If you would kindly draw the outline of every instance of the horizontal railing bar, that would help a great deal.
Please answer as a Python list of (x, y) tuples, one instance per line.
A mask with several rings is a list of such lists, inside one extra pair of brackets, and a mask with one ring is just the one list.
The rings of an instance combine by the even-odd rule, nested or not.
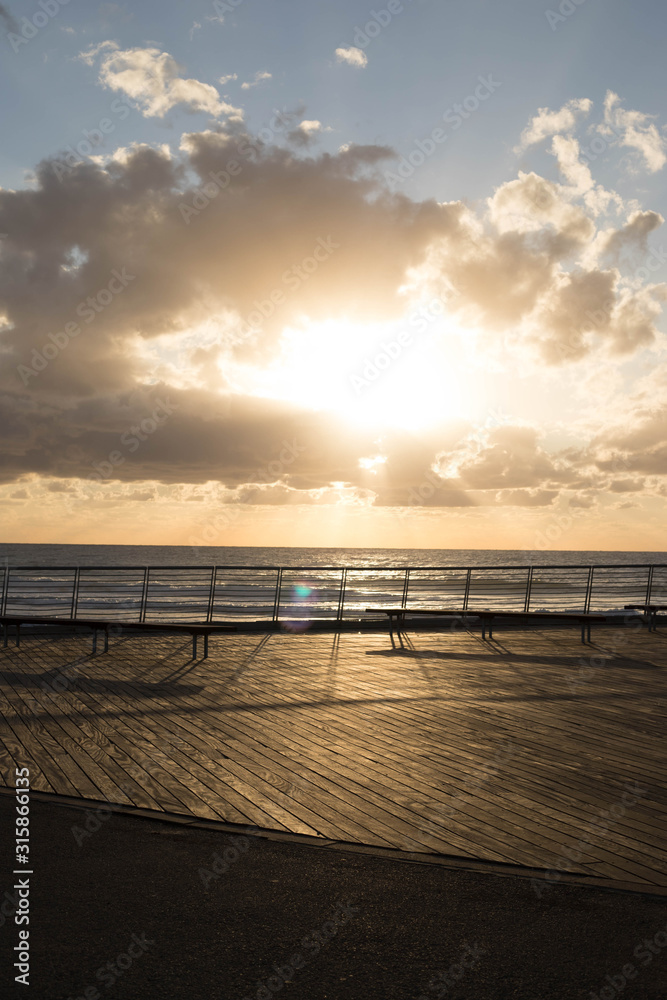
[[(662, 594), (667, 587), (667, 579), (662, 580), (667, 563), (606, 563), (593, 566), (589, 564), (460, 566), (268, 566), (112, 566), (68, 567), (37, 566), (3, 567), (3, 611), (42, 611), (55, 616), (74, 601), (81, 616), (94, 617), (103, 609), (110, 620), (138, 616), (140, 620), (164, 621), (173, 618), (189, 622), (205, 616), (216, 621), (237, 619), (263, 621), (348, 619), (361, 613), (370, 600), (384, 604), (406, 603), (406, 580), (410, 580), (410, 605), (438, 607), (453, 600), (472, 610), (499, 607), (519, 609), (530, 599), (534, 610), (577, 607), (616, 608), (645, 594), (647, 575), (652, 581), (652, 594)], [(216, 585), (211, 591), (211, 573)]]

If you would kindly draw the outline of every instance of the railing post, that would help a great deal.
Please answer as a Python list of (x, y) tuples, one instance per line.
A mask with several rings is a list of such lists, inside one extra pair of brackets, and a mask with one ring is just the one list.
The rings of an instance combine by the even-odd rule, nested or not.
[(339, 594), (339, 598), (337, 616), (338, 621), (342, 620), (343, 616), (344, 608), (345, 595), (347, 575), (347, 568), (343, 568), (341, 572), (341, 578)]
[(654, 566), (649, 564), (648, 571), (647, 586), (645, 604), (651, 604), (651, 596)]
[(146, 613), (147, 599), (150, 567), (145, 567), (141, 607), (140, 612), (140, 622), (144, 622)]
[(533, 567), (531, 565), (528, 569), (528, 573), (526, 583), (526, 591), (524, 609), (525, 613), (529, 611), (531, 595), (532, 585)]
[(408, 567), (405, 571), (404, 583), (402, 601), (402, 607), (405, 607), (407, 604), (407, 599), (409, 586), (410, 576), (410, 570)]
[(594, 570), (594, 566), (590, 566), (589, 570), (585, 600), (584, 605), (584, 613), (589, 613), (591, 601)]
[(281, 567), (278, 571), (276, 582), (276, 588), (274, 602), (273, 621), (275, 624), (278, 620), (282, 581), (282, 575), (283, 571)]
[(4, 570), (3, 589), (0, 601), (0, 608), (3, 615), (5, 614), (9, 595), (9, 580), (11, 569), (8, 563), (7, 563)]
[(207, 614), (207, 621), (210, 622), (212, 617), (214, 602), (215, 587), (217, 574), (217, 566), (212, 567), (210, 589)]
[(470, 590), (471, 576), (472, 569), (468, 567), (466, 578), (465, 589), (463, 603), (463, 610), (467, 610), (468, 606), (468, 602)]
[(73, 584), (71, 611), (71, 618), (76, 618), (80, 577), (80, 567), (76, 566)]

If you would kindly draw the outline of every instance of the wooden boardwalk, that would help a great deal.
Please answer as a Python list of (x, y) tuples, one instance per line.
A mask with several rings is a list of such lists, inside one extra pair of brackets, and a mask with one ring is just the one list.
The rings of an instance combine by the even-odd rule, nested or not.
[(582, 646), (576, 631), (546, 628), (534, 631), (500, 630), (491, 644), (474, 632), (413, 631), (393, 646), (386, 632), (239, 634), (212, 640), (209, 660), (189, 661), (191, 642), (178, 636), (112, 638), (109, 653), (92, 657), (89, 636), (30, 636), (0, 651), (0, 699), (3, 784), (13, 785), (13, 767), (29, 766), (35, 790), (377, 846), (571, 872), (623, 883), (667, 885), (667, 811), (665, 729), (667, 710), (667, 633), (599, 627), (590, 646)]

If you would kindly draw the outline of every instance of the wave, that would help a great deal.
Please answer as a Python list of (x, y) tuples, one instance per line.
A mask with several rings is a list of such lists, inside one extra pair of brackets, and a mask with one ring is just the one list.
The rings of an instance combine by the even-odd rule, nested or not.
[(667, 603), (667, 565), (617, 565), (525, 568), (513, 567), (419, 567), (411, 570), (395, 567), (302, 568), (233, 567), (73, 567), (69, 569), (0, 567), (0, 609), (6, 614), (55, 615), (160, 620), (262, 621), (292, 619), (366, 619), (366, 607), (418, 607), (431, 609), (581, 611), (623, 613), (624, 604)]

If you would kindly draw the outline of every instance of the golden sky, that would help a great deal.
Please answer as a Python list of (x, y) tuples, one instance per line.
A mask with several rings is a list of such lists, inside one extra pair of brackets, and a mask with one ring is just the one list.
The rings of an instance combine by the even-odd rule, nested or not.
[[(302, 101), (251, 124), (254, 96), (277, 85), (274, 70), (202, 79), (158, 45), (120, 43), (101, 26), (95, 42), (81, 28), (68, 74), (85, 74), (87, 99), (103, 97), (109, 114), (75, 143), (59, 144), (0, 191), (0, 541), (171, 544), (608, 549), (661, 549), (665, 542), (667, 352), (661, 327), (666, 259), (651, 184), (667, 163), (664, 127), (606, 87), (597, 100), (563, 92), (560, 105), (533, 107), (523, 120), (482, 132), (482, 119), (511, 82), (479, 71), (460, 107), (410, 136), (408, 106), (400, 108), (406, 140), (399, 149), (368, 128), (365, 141)], [(471, 189), (449, 179), (440, 152), (464, 123), (497, 161), (496, 180), (471, 165)], [(371, 44), (333, 49), (325, 72), (349, 81), (373, 72)], [(129, 116), (133, 138), (121, 137), (119, 123)]]

